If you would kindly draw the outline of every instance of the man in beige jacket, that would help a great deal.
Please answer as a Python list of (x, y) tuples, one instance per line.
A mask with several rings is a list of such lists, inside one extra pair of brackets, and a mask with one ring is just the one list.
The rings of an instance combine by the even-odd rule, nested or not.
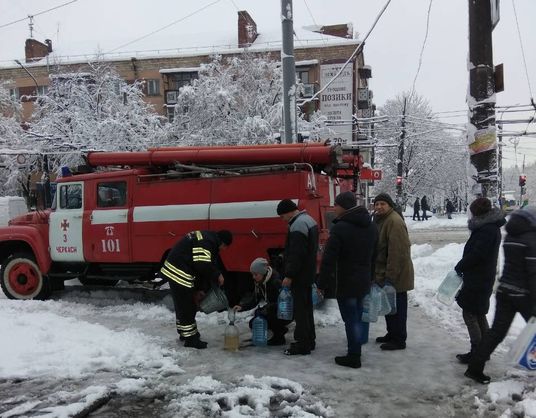
[(374, 219), (379, 229), (379, 238), (376, 248), (376, 256), (374, 280), (378, 285), (382, 286), (388, 282), (394, 286), (397, 292), (396, 296), (397, 310), (396, 314), (386, 316), (387, 335), (377, 338), (375, 342), (382, 343), (380, 347), (383, 350), (398, 350), (406, 348), (407, 328), (407, 291), (414, 289), (414, 272), (411, 257), (409, 235), (404, 221), (401, 215), (394, 210), (395, 205), (391, 197), (386, 193), (381, 193), (374, 198)]

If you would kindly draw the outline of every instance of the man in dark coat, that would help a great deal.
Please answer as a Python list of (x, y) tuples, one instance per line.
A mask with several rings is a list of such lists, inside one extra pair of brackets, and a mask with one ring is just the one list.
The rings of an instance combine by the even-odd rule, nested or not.
[(376, 339), (376, 343), (382, 343), (380, 347), (383, 350), (401, 350), (406, 348), (407, 330), (407, 292), (414, 288), (414, 271), (411, 256), (411, 246), (406, 225), (403, 219), (394, 209), (395, 205), (389, 194), (381, 193), (374, 198), (375, 212), (374, 219), (379, 231), (379, 236), (376, 248), (375, 271), (374, 281), (382, 287), (388, 282), (396, 288), (396, 302), (397, 310), (396, 314), (385, 316), (387, 334)]
[(421, 220), (420, 213), (420, 202), (418, 197), (417, 196), (413, 205), (414, 212), (413, 217), (413, 221), (415, 221), (415, 217), (417, 217), (418, 222), (419, 221)]
[(464, 248), (462, 259), (458, 262), (454, 269), (463, 280), (463, 285), (456, 299), (458, 304), (462, 308), (463, 318), (468, 330), (472, 350), (465, 354), (457, 354), (457, 359), (464, 364), (468, 363), (474, 350), (489, 327), (486, 317), (489, 309), (489, 301), (495, 280), (498, 254), (501, 241), (501, 234), (500, 229), (505, 223), (504, 215), (500, 209), (492, 209), (491, 203), (489, 199), (482, 197), (474, 200), (470, 206), (470, 211), (473, 217), (467, 222), (471, 234)]
[[(252, 309), (257, 306), (260, 313), (266, 317), (268, 329), (272, 331), (273, 335), (267, 343), (269, 346), (285, 345), (285, 335), (288, 330), (287, 326), (291, 321), (277, 318), (277, 308), (278, 298), (282, 285), (282, 281), (278, 272), (271, 267), (265, 258), (256, 258), (251, 264), (250, 269), (255, 285), (254, 291), (245, 295), (233, 309), (237, 311), (248, 310)], [(250, 323), (250, 329), (252, 326), (253, 319)]]
[(422, 220), (428, 220), (428, 216), (426, 212), (426, 211), (430, 209), (429, 206), (426, 195), (425, 197), (424, 195), (421, 200), (421, 209), (423, 213), (422, 216)]
[(506, 336), (516, 313), (520, 313), (527, 322), (531, 317), (536, 317), (536, 208), (528, 206), (522, 209), (514, 211), (505, 227), (507, 234), (504, 240), (503, 248), (504, 252), (504, 264), (503, 273), (496, 294), (496, 309), (493, 324), (490, 330), (484, 334), (480, 343), (471, 357), (465, 376), (483, 384), (490, 383), (490, 378), (483, 373), (485, 364), (490, 355)]
[(452, 214), (455, 210), (455, 208), (452, 202), (448, 199), (446, 201), (446, 211), (448, 219), (452, 219)]
[(225, 229), (217, 232), (207, 231), (192, 231), (179, 241), (171, 250), (160, 271), (161, 276), (169, 281), (170, 287), (175, 309), (177, 331), (184, 342), (184, 346), (202, 349), (207, 348), (207, 343), (201, 340), (197, 327), (195, 319), (197, 307), (194, 301), (194, 289), (207, 290), (213, 284), (223, 285), (224, 278), (219, 269), (218, 263), (220, 250), (225, 248), (232, 243), (232, 234)]
[(315, 220), (304, 211), (300, 211), (295, 203), (289, 199), (284, 199), (277, 205), (277, 213), (284, 221), (288, 222), (288, 231), (284, 253), (284, 279), (282, 283), (282, 287), (290, 287), (293, 298), (295, 328), (294, 337), (296, 341), (285, 351), (285, 355), (305, 355), (314, 350), (316, 337), (314, 323), (312, 297), (312, 285), (316, 276), (319, 230)]
[(334, 220), (324, 252), (321, 265), (318, 288), (322, 294), (329, 288), (334, 288), (342, 318), (344, 322), (347, 339), (347, 355), (335, 357), (335, 363), (344, 366), (355, 368), (361, 367), (361, 341), (360, 322), (362, 314), (362, 301), (365, 295), (369, 292), (372, 275), (372, 262), (378, 235), (377, 229), (365, 207), (357, 206), (355, 194), (351, 192), (345, 192), (338, 195), (335, 200), (335, 212), (337, 216)]

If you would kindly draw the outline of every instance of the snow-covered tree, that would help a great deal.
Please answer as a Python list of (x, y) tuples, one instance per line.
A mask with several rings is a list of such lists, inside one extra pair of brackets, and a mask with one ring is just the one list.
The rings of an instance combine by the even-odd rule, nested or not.
[[(272, 142), (280, 131), (282, 124), (282, 72), (279, 62), (270, 60), (269, 56), (265, 57), (254, 56), (247, 53), (239, 57), (235, 57), (225, 60), (220, 56), (216, 56), (211, 63), (202, 66), (198, 78), (190, 86), (181, 87), (175, 109), (175, 118), (169, 129), (172, 141), (187, 145), (250, 144)], [(321, 116), (312, 117), (311, 122), (305, 121), (304, 115), (298, 113), (298, 128), (310, 133), (311, 138), (317, 138), (322, 129)]]
[(375, 191), (388, 191), (394, 194), (400, 152), (403, 147), (402, 170), (402, 190), (401, 203), (406, 204), (412, 197), (426, 195), (436, 206), (442, 206), (446, 197), (457, 201), (464, 200), (469, 176), (469, 158), (463, 132), (454, 130), (454, 126), (442, 123), (435, 118), (427, 100), (417, 94), (410, 95), (406, 93), (386, 102), (384, 106), (379, 110), (379, 114), (387, 117), (387, 121), (376, 126), (377, 137), (380, 146), (376, 151), (376, 167), (383, 169), (383, 180), (375, 185)]
[(143, 99), (141, 80), (130, 84), (123, 80), (116, 71), (109, 66), (99, 62), (89, 64), (86, 72), (60, 73), (52, 76), (47, 94), (36, 101), (30, 133), (42, 144), (40, 148), (44, 152), (52, 153), (59, 150), (73, 152), (64, 154), (52, 160), (58, 164), (67, 164), (76, 162), (80, 151), (92, 149), (97, 150), (121, 150), (128, 151), (139, 150), (159, 144), (164, 134), (162, 119)]

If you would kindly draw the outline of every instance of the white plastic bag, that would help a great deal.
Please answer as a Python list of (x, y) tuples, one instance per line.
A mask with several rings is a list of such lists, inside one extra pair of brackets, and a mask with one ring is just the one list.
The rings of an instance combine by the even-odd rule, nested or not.
[(451, 305), (454, 301), (456, 297), (462, 286), (463, 282), (462, 278), (454, 270), (449, 272), (438, 288), (437, 299), (441, 302), (446, 305)]
[(522, 367), (531, 371), (536, 371), (536, 318), (532, 317), (517, 338), (507, 355), (508, 362), (518, 367)]

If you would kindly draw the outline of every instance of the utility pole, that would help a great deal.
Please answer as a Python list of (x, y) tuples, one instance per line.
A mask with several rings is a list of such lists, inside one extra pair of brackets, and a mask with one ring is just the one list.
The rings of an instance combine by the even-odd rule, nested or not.
[(497, 197), (497, 181), (498, 175), (497, 168), (495, 114), (495, 85), (492, 46), (492, 31), (494, 26), (498, 21), (498, 9), (493, 9), (496, 14), (492, 17), (492, 1), (498, 6), (497, 0), (469, 0), (469, 95), (468, 99), (470, 116), (468, 133), (471, 153), (471, 163), (475, 166), (477, 173), (475, 180), (481, 185), (481, 190), (484, 197)]
[(399, 145), (398, 150), (397, 174), (396, 185), (396, 189), (397, 193), (396, 200), (398, 204), (402, 204), (403, 176), (403, 167), (404, 149), (404, 145), (406, 133), (405, 124), (405, 119), (407, 102), (407, 98), (404, 96), (404, 101), (403, 108), (401, 124), (401, 132)]
[(282, 37), (282, 47), (281, 56), (283, 75), (283, 116), (285, 143), (292, 143), (296, 142), (296, 81), (293, 39), (294, 34), (293, 27), (293, 13), (292, 0), (281, 0)]

